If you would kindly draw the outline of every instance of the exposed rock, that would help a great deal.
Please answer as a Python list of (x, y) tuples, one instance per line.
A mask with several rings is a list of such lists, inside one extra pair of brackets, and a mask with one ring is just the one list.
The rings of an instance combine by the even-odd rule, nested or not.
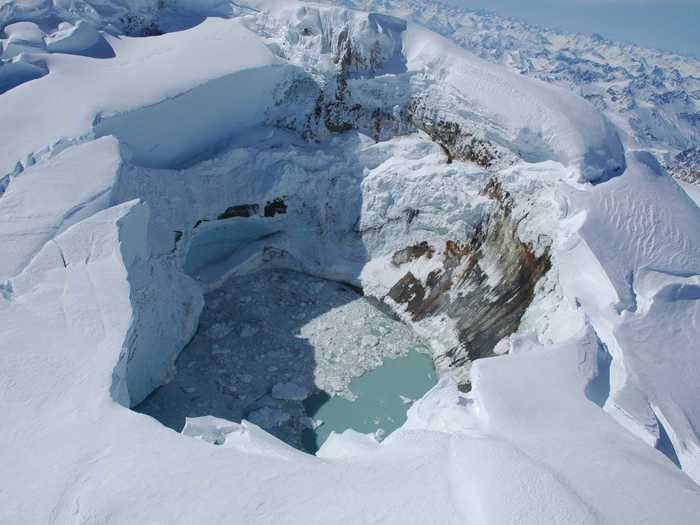
[(273, 217), (278, 214), (285, 214), (287, 211), (287, 205), (282, 198), (276, 198), (271, 201), (267, 202), (264, 209), (264, 217)]
[(426, 292), (426, 290), (422, 283), (409, 271), (405, 276), (398, 281), (391, 289), (387, 295), (397, 303), (406, 305), (406, 310), (414, 315), (414, 320), (420, 320), (417, 316), (423, 306)]
[(158, 36), (163, 34), (157, 23), (154, 19), (150, 19), (138, 14), (127, 13), (120, 18), (120, 22), (126, 35), (134, 37), (141, 37)]
[(243, 204), (229, 207), (222, 213), (217, 216), (218, 220), (226, 219), (236, 217), (249, 217), (258, 214), (259, 208), (259, 204)]
[(424, 256), (431, 259), (436, 251), (425, 241), (421, 242), (421, 243), (405, 248), (394, 253), (392, 257), (392, 262), (396, 267)]
[(413, 100), (408, 109), (411, 121), (414, 126), (428, 134), (431, 138), (443, 148), (447, 155), (449, 164), (454, 160), (469, 161), (486, 168), (490, 168), (503, 157), (503, 153), (494, 144), (467, 131), (457, 122), (446, 119), (437, 115), (433, 109), (423, 100)]
[(687, 149), (675, 156), (671, 162), (667, 164), (666, 168), (674, 177), (682, 181), (694, 184), (700, 184), (700, 147), (692, 147)]
[[(442, 265), (428, 274), (424, 283), (409, 271), (390, 289), (387, 296), (395, 302), (401, 304), (415, 323), (444, 314), (453, 320), (458, 336), (459, 344), (436, 358), (437, 365), (444, 369), (458, 367), (476, 359), (495, 355), (494, 348), (501, 340), (516, 331), (523, 315), (533, 298), (536, 282), (550, 269), (550, 260), (547, 249), (542, 256), (536, 256), (531, 246), (520, 241), (517, 234), (517, 224), (511, 216), (512, 199), (496, 181), (491, 181), (481, 193), (498, 201), (499, 208), (481, 223), (466, 242), (447, 241), (442, 252), (436, 255), (442, 258)], [(421, 245), (397, 252), (398, 261), (408, 262), (415, 253), (428, 253)]]
[[(217, 215), (216, 220), (223, 220), (236, 217), (241, 217), (246, 218), (258, 215), (260, 206), (257, 204), (242, 204), (240, 205), (236, 205), (229, 207), (223, 212)], [(193, 229), (205, 222), (209, 222), (211, 219), (204, 218), (200, 219), (194, 224)], [(281, 199), (275, 199), (272, 203), (268, 201), (265, 210), (266, 214), (270, 204), (274, 207), (278, 205), (277, 201), (281, 201)], [(284, 213), (286, 210), (286, 204), (284, 207), (284, 211), (279, 211), (276, 213)], [(270, 215), (265, 214), (265, 217), (269, 217), (274, 216), (275, 212)], [(282, 203), (284, 205), (283, 200)]]

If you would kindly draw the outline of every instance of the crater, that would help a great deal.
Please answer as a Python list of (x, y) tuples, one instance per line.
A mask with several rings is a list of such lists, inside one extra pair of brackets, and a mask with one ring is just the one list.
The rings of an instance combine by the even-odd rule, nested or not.
[[(468, 126), (441, 117), (429, 98), (411, 106), (414, 89), (406, 72), (377, 75), (399, 49), (388, 45), (386, 57), (371, 45), (366, 58), (350, 40), (339, 42), (336, 66), (324, 83), (287, 65), (240, 71), (209, 82), (171, 99), (123, 113), (102, 115), (94, 121), (95, 136), (116, 135), (126, 156), (114, 199), (123, 202), (138, 198), (149, 204), (153, 215), (149, 229), (159, 257), (191, 277), (205, 290), (205, 305), (195, 334), (178, 356), (171, 379), (133, 407), (179, 432), (204, 439), (209, 424), (227, 429), (230, 422), (250, 421), (295, 448), (314, 454), (331, 432), (351, 429), (383, 438), (404, 423), (408, 408), (436, 383), (436, 371), (459, 374), (460, 386), (469, 388), (468, 363), (492, 355), (495, 344), (515, 331), (533, 296), (536, 282), (549, 268), (549, 256), (519, 241), (511, 198), (495, 181), (486, 185), (501, 157), (498, 149), (471, 133)], [(244, 91), (232, 104), (230, 94), (255, 83), (267, 87)], [(176, 356), (185, 338), (165, 352)], [(129, 348), (131, 356), (151, 349)], [(163, 382), (159, 376), (142, 393)], [(393, 28), (393, 19), (375, 20)], [(211, 443), (226, 443), (219, 435)]]

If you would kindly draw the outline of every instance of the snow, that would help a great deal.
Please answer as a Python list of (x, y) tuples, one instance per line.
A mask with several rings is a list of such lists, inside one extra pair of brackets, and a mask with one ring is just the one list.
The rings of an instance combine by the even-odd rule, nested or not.
[(700, 186), (696, 184), (686, 183), (688, 182), (678, 181), (679, 184), (689, 196), (696, 204), (696, 205), (700, 206)]
[(421, 0), (342, 0), (343, 4), (359, 9), (395, 14), (423, 25), (447, 38), (461, 47), (490, 62), (502, 65), (513, 71), (566, 89), (586, 99), (613, 122), (630, 148), (647, 148), (680, 179), (688, 179), (688, 167), (695, 166), (691, 174), (700, 168), (697, 159), (689, 166), (687, 161), (700, 137), (697, 117), (700, 107), (696, 94), (700, 86), (700, 61), (696, 58), (669, 53), (605, 39), (597, 35), (563, 33), (555, 29), (532, 26), (513, 18), (504, 18), (485, 10), (475, 11), (452, 2), (425, 2)]
[[(397, 75), (395, 101), (402, 99), (407, 88), (417, 101), (428, 101), (437, 111), (437, 117), (458, 122), (470, 133), (502, 146), (529, 161), (556, 160), (579, 167), (581, 180), (599, 182), (620, 174), (624, 168), (624, 153), (618, 133), (611, 123), (582, 99), (563, 90), (505, 71), (467, 52), (445, 38), (420, 26), (385, 15), (360, 13), (332, 8), (318, 8), (294, 3), (265, 0), (253, 4), (271, 13), (248, 22), (248, 26), (270, 36), (280, 53), (290, 61), (321, 75), (329, 69), (329, 63), (315, 56), (339, 52), (338, 27), (347, 26), (354, 52), (368, 59), (370, 65), (359, 64), (357, 74), (386, 80), (385, 72)], [(362, 82), (351, 82), (351, 92), (360, 92)], [(399, 49), (403, 56), (396, 57)]]
[(21, 175), (15, 177), (0, 201), (0, 240), (7, 255), (0, 260), (0, 278), (7, 278), (16, 275), (40, 249), (43, 245), (61, 231), (102, 209), (109, 207), (111, 190), (116, 182), (121, 161), (118, 142), (112, 137), (105, 138), (64, 151), (47, 162), (28, 167)]
[[(225, 119), (240, 116), (239, 125), (262, 110), (256, 103), (265, 103), (264, 80), (275, 76), (273, 72), (262, 73), (261, 84), (256, 90), (244, 89), (255, 78), (253, 71), (281, 65), (260, 40), (234, 20), (211, 19), (189, 30), (146, 39), (106, 37), (117, 56), (113, 59), (104, 60), (68, 55), (47, 55), (45, 59), (50, 75), (9, 90), (0, 102), (4, 124), (13, 131), (5, 135), (0, 148), (0, 173), (9, 173), (18, 161), (23, 161), (30, 154), (37, 156), (58, 148), (67, 142), (84, 140), (94, 134), (106, 134), (113, 131), (129, 140), (129, 133), (139, 134), (138, 127), (144, 117), (161, 110), (167, 114), (158, 117), (178, 119), (167, 121), (169, 133), (160, 139), (165, 143), (148, 144), (155, 150), (151, 164), (176, 160), (193, 152), (187, 149), (187, 140), (194, 140), (197, 148), (229, 138), (222, 123)], [(177, 105), (178, 111), (171, 117), (168, 112), (175, 107), (165, 102), (162, 107), (156, 104), (180, 95), (186, 97), (184, 101), (202, 105), (202, 96), (219, 97), (219, 101), (212, 100), (201, 120), (192, 119), (187, 104)], [(242, 95), (248, 93), (240, 105), (227, 103), (232, 88)], [(56, 104), (53, 94), (61, 92), (60, 104)], [(277, 74), (284, 75), (287, 68), (279, 66)], [(96, 120), (104, 128), (93, 131)], [(220, 79), (218, 84), (211, 86), (207, 82)], [(162, 133), (164, 128), (148, 130)], [(145, 108), (134, 113), (128, 113), (138, 108)]]
[[(0, 170), (0, 388), (2, 489), (0, 519), (4, 523), (185, 523), (192, 522), (289, 523), (693, 523), (700, 512), (700, 465), (697, 334), (700, 327), (700, 207), (659, 165), (648, 151), (635, 151), (619, 128), (589, 104), (564, 91), (486, 63), (413, 22), (341, 9), (268, 0), (254, 3), (255, 9), (231, 8), (232, 19), (209, 19), (189, 29), (144, 39), (100, 33), (116, 55), (109, 59), (59, 53), (19, 54), (2, 67)], [(258, 426), (285, 425), (289, 414), (274, 406), (260, 406), (239, 423), (204, 414), (187, 419), (182, 434), (131, 408), (176, 376), (174, 361), (186, 345), (208, 337), (210, 361), (223, 360), (251, 344), (247, 365), (258, 367), (253, 350), (262, 337), (250, 320), (209, 319), (225, 281), (252, 284), (252, 270), (296, 271), (362, 286), (368, 295), (381, 298), (406, 269), (425, 277), (442, 263), (438, 257), (413, 259), (399, 272), (391, 259), (397, 250), (425, 241), (465, 240), (495, 206), (479, 191), (495, 176), (512, 195), (519, 234), (538, 254), (549, 248), (554, 270), (541, 280), (518, 332), (498, 342), (499, 356), (471, 363), (472, 391), (460, 393), (454, 375), (446, 372), (432, 391), (411, 404), (407, 423), (383, 440), (351, 431), (332, 435), (315, 457), (292, 448)], [(465, 124), (522, 158), (490, 170), (458, 161), (448, 164), (440, 147), (414, 128), (378, 143), (357, 130), (302, 140), (295, 129), (273, 129), (277, 113), (297, 119), (318, 91), (285, 100), (290, 85), (319, 86), (336, 67), (323, 36), (347, 25), (370, 51), (378, 33), (382, 69), (355, 71), (352, 88), (364, 102), (376, 92), (379, 105), (419, 96), (434, 104), (439, 114)], [(404, 341), (365, 332), (348, 341), (336, 372), (319, 379), (337, 391), (386, 355), (407, 351)], [(4, 44), (34, 47), (66, 41), (62, 50), (81, 53), (95, 34), (75, 20), (57, 29), (25, 22), (4, 27)], [(286, 319), (304, 337), (328, 344), (325, 327), (359, 319), (350, 302), (323, 314), (301, 304), (309, 319)], [(398, 325), (424, 338), (436, 354), (457, 336), (444, 317), (434, 316), (424, 324)], [(40, 18), (63, 9), (45, 1), (3, 2), (2, 22)], [(269, 387), (291, 404), (308, 385), (280, 376)], [(114, 7), (115, 12), (152, 13), (156, 8), (141, 0)], [(21, 72), (44, 67), (48, 75), (16, 85)], [(666, 433), (681, 470), (658, 450)], [(286, 210), (267, 217), (264, 208), (281, 198)], [(226, 216), (229, 208), (250, 205), (251, 216)], [(495, 277), (499, 258), (490, 256), (486, 279)], [(200, 9), (228, 10), (215, 2)], [(324, 295), (310, 284), (303, 293)]]
[(0, 94), (17, 86), (23, 83), (40, 77), (47, 74), (48, 72), (45, 62), (40, 58), (38, 58), (34, 55), (20, 54), (3, 63), (2, 68), (0, 68)]
[(517, 151), (526, 160), (533, 162), (552, 160), (575, 165), (580, 169), (582, 180), (603, 181), (624, 171), (624, 155), (622, 145), (615, 129), (604, 117), (591, 109), (582, 99), (539, 82), (527, 80), (521, 76), (504, 72), (469, 54), (447, 40), (416, 25), (410, 25), (407, 31), (404, 50), (409, 70), (428, 69), (441, 80), (441, 89), (448, 84), (456, 93), (468, 118), (470, 113), (477, 115), (476, 122), (486, 126), (486, 136)]
[(575, 193), (569, 197), (579, 207), (587, 210), (577, 232), (566, 244), (562, 272), (572, 293), (581, 303), (613, 357), (609, 410), (645, 441), (655, 444), (661, 438), (657, 419), (664, 421), (679, 458), (688, 474), (698, 480), (697, 454), (698, 438), (693, 428), (697, 428), (698, 414), (696, 407), (698, 362), (696, 358), (698, 323), (700, 303), (697, 299), (697, 281), (700, 274), (700, 210), (678, 185), (663, 172), (650, 154), (633, 152), (630, 156), (628, 170), (623, 177), (610, 183), (604, 192)]

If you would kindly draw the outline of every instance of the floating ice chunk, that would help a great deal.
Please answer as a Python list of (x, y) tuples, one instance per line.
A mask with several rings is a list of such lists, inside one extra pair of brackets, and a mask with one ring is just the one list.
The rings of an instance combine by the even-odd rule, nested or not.
[(44, 35), (40, 28), (34, 22), (19, 22), (10, 24), (5, 27), (5, 33), (8, 37), (10, 42), (15, 41), (20, 41), (28, 43), (43, 44), (43, 39)]
[(399, 395), (399, 397), (404, 404), (412, 404), (415, 400), (405, 396), (401, 395)]
[(281, 400), (289, 400), (300, 401), (305, 399), (308, 397), (309, 393), (307, 389), (294, 383), (278, 383), (272, 387), (272, 397)]
[(96, 45), (101, 38), (100, 34), (95, 27), (90, 24), (83, 21), (79, 21), (76, 25), (65, 23), (60, 24), (58, 31), (46, 38), (46, 46), (49, 51), (55, 53), (78, 53), (86, 50)]
[(264, 407), (250, 413), (248, 420), (253, 423), (263, 428), (268, 429), (282, 426), (290, 420), (290, 415), (279, 408), (268, 407)]
[(240, 429), (240, 425), (230, 421), (212, 416), (201, 416), (203, 417), (187, 418), (181, 434), (192, 437), (217, 445), (224, 445), (227, 435)]

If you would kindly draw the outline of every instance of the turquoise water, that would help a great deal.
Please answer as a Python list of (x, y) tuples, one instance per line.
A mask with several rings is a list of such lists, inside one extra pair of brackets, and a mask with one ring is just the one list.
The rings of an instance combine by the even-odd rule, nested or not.
[(332, 430), (339, 433), (351, 428), (362, 433), (379, 433), (378, 437), (384, 437), (398, 428), (405, 422), (407, 411), (411, 407), (411, 402), (420, 398), (436, 384), (437, 378), (431, 358), (412, 349), (405, 357), (386, 359), (380, 367), (369, 372), (351, 382), (350, 389), (358, 397), (353, 401), (338, 396), (332, 397), (323, 392), (313, 395), (304, 402), (307, 414), (315, 420), (323, 422), (317, 429), (306, 431), (303, 440), (304, 448), (314, 454), (327, 438)]

